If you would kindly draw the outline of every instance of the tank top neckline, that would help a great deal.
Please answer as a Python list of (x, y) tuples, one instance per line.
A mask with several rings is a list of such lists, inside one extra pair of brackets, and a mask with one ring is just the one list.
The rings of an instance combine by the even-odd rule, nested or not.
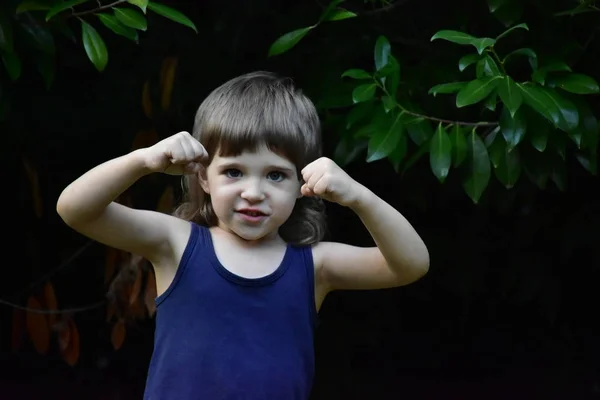
[(258, 278), (249, 278), (238, 275), (225, 268), (218, 258), (214, 246), (212, 235), (209, 228), (205, 228), (204, 231), (209, 250), (210, 262), (216, 271), (218, 273), (225, 279), (233, 283), (245, 286), (262, 286), (270, 284), (274, 282), (284, 275), (291, 263), (291, 259), (292, 253), (291, 248), (291, 244), (287, 243), (283, 259), (277, 268), (269, 274)]

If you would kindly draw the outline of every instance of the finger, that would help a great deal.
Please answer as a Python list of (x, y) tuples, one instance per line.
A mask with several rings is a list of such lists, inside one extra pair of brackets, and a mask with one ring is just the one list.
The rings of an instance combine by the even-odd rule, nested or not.
[(309, 196), (313, 196), (315, 195), (313, 191), (305, 184), (303, 186), (302, 184), (301, 191), (302, 195), (309, 197)]
[(314, 188), (317, 182), (321, 179), (322, 175), (322, 173), (320, 173), (316, 172), (318, 173), (313, 173), (310, 177), (307, 182), (306, 182), (309, 188), (314, 191)]
[(184, 140), (181, 140), (181, 145), (183, 149), (185, 154), (185, 158), (187, 162), (194, 160), (196, 157), (195, 151), (193, 147), (192, 140), (189, 136), (189, 135), (186, 137), (182, 139)]
[(180, 164), (186, 161), (185, 158), (185, 149), (183, 148), (180, 140), (175, 140), (169, 147), (167, 151), (169, 154), (170, 159), (172, 164)]
[(189, 175), (195, 174), (200, 170), (201, 166), (198, 162), (188, 162), (183, 169), (183, 174), (191, 174)]
[(312, 186), (312, 190), (316, 195), (321, 196), (327, 194), (329, 187), (329, 180), (324, 177), (322, 177), (314, 184), (316, 185)]
[(204, 147), (198, 140), (194, 139), (191, 141), (194, 152), (194, 156), (195, 155), (194, 159), (198, 161), (204, 161), (208, 158), (208, 154)]

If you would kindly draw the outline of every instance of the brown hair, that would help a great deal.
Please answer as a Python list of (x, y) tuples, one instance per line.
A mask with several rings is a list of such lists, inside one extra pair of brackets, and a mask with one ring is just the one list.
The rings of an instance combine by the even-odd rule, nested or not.
[[(319, 119), (314, 105), (300, 90), (295, 87), (291, 79), (278, 76), (269, 72), (258, 71), (243, 75), (230, 80), (212, 91), (200, 106), (196, 114), (193, 130), (193, 135), (207, 150), (210, 162), (215, 153), (225, 156), (236, 156), (247, 150), (255, 150), (260, 146), (266, 145), (269, 149), (289, 159), (296, 167), (299, 177), (301, 169), (321, 155), (321, 131)], [(320, 199), (312, 197), (303, 197), (297, 200), (290, 217), (281, 227), (279, 233), (286, 242), (301, 245), (309, 245), (319, 242), (325, 234), (324, 204)], [(183, 201), (174, 212), (174, 216), (206, 226), (215, 226), (218, 222), (212, 207), (210, 196), (203, 191), (195, 175), (183, 176), (182, 184), (183, 192)]]

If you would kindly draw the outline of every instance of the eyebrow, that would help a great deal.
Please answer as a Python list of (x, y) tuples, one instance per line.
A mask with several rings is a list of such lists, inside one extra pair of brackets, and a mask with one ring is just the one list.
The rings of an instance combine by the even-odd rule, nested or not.
[[(294, 174), (295, 173), (294, 169), (291, 168), (286, 166), (274, 164), (266, 165), (266, 169), (273, 170), (278, 170), (290, 173), (290, 174)], [(220, 170), (221, 169), (230, 168), (239, 168), (243, 167), (243, 164), (238, 162), (232, 161), (226, 161), (219, 165)]]

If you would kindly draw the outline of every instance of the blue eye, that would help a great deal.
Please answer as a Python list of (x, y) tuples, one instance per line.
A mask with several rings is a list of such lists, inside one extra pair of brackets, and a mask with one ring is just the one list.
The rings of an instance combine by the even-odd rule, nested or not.
[(278, 182), (282, 180), (286, 177), (282, 172), (276, 171), (272, 171), (267, 174), (267, 178), (270, 180), (272, 180)]
[(224, 173), (225, 175), (230, 178), (237, 178), (241, 176), (241, 171), (240, 171), (236, 169), (228, 169), (224, 171)]

